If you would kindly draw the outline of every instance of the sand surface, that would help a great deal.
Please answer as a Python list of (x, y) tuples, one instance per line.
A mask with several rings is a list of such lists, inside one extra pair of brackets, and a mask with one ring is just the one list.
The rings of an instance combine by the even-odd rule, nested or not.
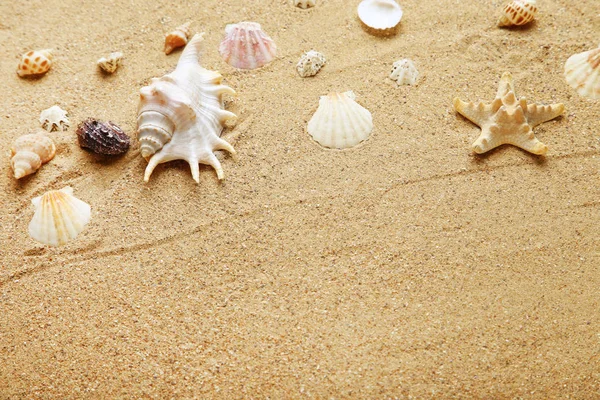
[[(319, 0), (316, 9), (300, 10), (286, 1), (114, 1), (33, 0), (0, 2), (0, 148), (2, 152), (0, 187), (0, 398), (488, 398), (600, 398), (600, 102), (580, 98), (563, 80), (564, 63), (570, 55), (595, 47), (600, 40), (600, 4), (596, 1), (540, 0), (537, 22), (525, 29), (507, 30), (494, 27), (502, 1), (403, 0), (404, 18), (397, 36), (379, 39), (362, 30), (355, 12), (358, 1)], [(220, 156), (226, 178), (220, 182), (210, 167), (200, 166), (200, 184), (195, 184), (185, 161), (159, 165), (148, 184), (142, 182), (145, 165), (135, 135), (139, 89), (151, 79), (172, 71), (181, 53), (163, 54), (163, 34), (189, 20), (193, 32), (206, 31), (202, 65), (221, 72), (238, 96), (228, 98), (227, 109), (239, 115), (237, 125), (223, 132), (238, 154)], [(536, 136), (550, 147), (545, 159), (507, 145), (480, 157), (469, 149), (481, 130), (453, 110), (452, 99), (492, 101), (502, 72), (513, 72), (517, 94), (539, 103), (565, 103), (564, 116), (535, 128)], [(348, 151), (328, 151), (311, 140), (305, 128), (322, 94), (353, 89), (360, 104), (372, 111), (375, 129), (368, 142)], [(92, 207), (92, 221), (78, 238), (60, 249), (42, 246), (28, 236), (32, 197), (69, 185)], [(70, 112), (71, 129), (49, 134), (57, 142), (58, 155), (34, 175), (16, 182), (9, 167), (9, 144), (20, 135), (38, 130), (40, 111), (56, 104)], [(238, 71), (224, 63), (217, 52), (226, 23), (257, 20), (278, 45), (278, 59), (258, 71)], [(105, 159), (78, 148), (75, 127), (88, 116), (116, 122), (132, 137), (132, 149), (122, 158)], [(40, 80), (18, 79), (15, 70), (22, 52), (44, 48), (56, 49), (53, 69)], [(422, 75), (416, 87), (399, 87), (387, 78), (394, 60), (412, 58)], [(312, 48), (325, 54), (329, 62), (314, 79), (301, 79), (294, 70), (298, 58)], [(112, 77), (100, 74), (94, 62), (113, 51), (124, 52), (124, 64)]]

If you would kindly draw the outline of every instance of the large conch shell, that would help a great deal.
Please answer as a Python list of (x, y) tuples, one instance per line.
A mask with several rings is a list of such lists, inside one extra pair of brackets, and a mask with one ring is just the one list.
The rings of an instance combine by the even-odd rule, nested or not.
[(51, 138), (41, 134), (28, 134), (19, 137), (13, 144), (11, 148), (11, 166), (14, 172), (14, 177), (18, 179), (34, 173), (40, 168), (42, 164), (46, 163), (52, 159), (55, 155), (56, 149), (55, 145)]
[(569, 58), (565, 64), (565, 77), (567, 82), (572, 88), (576, 89), (579, 95), (592, 99), (600, 99), (600, 45), (598, 48), (573, 55)]
[(32, 238), (41, 243), (52, 246), (59, 246), (74, 238), (80, 233), (91, 218), (91, 209), (89, 205), (73, 196), (73, 190), (70, 186), (62, 189), (50, 191), (41, 196), (32, 199), (32, 203), (36, 209), (34, 216), (29, 225), (29, 233)]
[(193, 179), (199, 183), (199, 163), (208, 164), (214, 168), (219, 179), (223, 179), (223, 171), (219, 161), (213, 152), (217, 150), (225, 150), (231, 153), (235, 152), (234, 148), (220, 136), (225, 121), (236, 118), (235, 114), (225, 110), (222, 95), (227, 94), (234, 95), (235, 91), (229, 87), (221, 84), (222, 77), (218, 72), (206, 70), (199, 65), (199, 52), (204, 33), (194, 36), (185, 48), (174, 71), (160, 78), (154, 78), (149, 86), (143, 87), (140, 92), (140, 101), (138, 111), (138, 136), (140, 143), (141, 155), (148, 160), (143, 181), (148, 181), (157, 164), (179, 159), (187, 161), (190, 166)]

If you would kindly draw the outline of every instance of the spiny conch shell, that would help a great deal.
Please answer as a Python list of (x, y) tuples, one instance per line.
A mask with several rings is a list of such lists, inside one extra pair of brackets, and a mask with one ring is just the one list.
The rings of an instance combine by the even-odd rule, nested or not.
[(89, 118), (82, 122), (78, 127), (76, 132), (80, 147), (89, 149), (95, 153), (105, 155), (118, 155), (123, 154), (128, 151), (130, 144), (130, 139), (117, 125), (110, 121), (105, 123), (94, 119)]
[(598, 48), (571, 56), (567, 61), (565, 65), (565, 77), (568, 84), (572, 87), (577, 90), (578, 94), (584, 97), (595, 99), (600, 99), (600, 45)]
[(27, 175), (35, 173), (43, 164), (48, 162), (55, 156), (56, 148), (52, 139), (42, 134), (28, 134), (19, 137), (13, 144), (11, 148), (11, 166), (14, 172), (14, 178), (19, 179)]
[(304, 53), (296, 67), (298, 74), (302, 77), (308, 77), (316, 75), (326, 62), (324, 55), (316, 51), (312, 50)]
[(260, 24), (253, 22), (240, 22), (240, 23), (227, 25), (225, 29), (226, 35), (224, 39), (220, 44), (219, 51), (224, 60), (230, 65), (236, 68), (243, 69), (255, 69), (263, 66), (272, 61), (276, 54), (276, 46), (272, 39), (262, 31)]
[(117, 70), (121, 63), (123, 57), (123, 53), (119, 52), (113, 52), (107, 57), (102, 57), (97, 61), (97, 65), (105, 72), (109, 74), (113, 73)]
[(190, 22), (187, 22), (166, 35), (165, 42), (164, 51), (166, 55), (170, 54), (174, 49), (182, 47), (186, 45), (188, 41), (190, 34), (189, 25), (190, 27)]
[(326, 96), (321, 96), (319, 103), (319, 107), (309, 122), (307, 129), (312, 138), (325, 147), (341, 149), (352, 147), (367, 139), (373, 128), (372, 117), (370, 112), (355, 102), (355, 94), (351, 91), (341, 93), (331, 93)]
[(30, 51), (22, 55), (21, 61), (18, 66), (17, 73), (20, 77), (33, 76), (38, 76), (47, 72), (52, 65), (52, 61), (53, 57), (51, 49), (43, 49), (45, 50)]
[(220, 163), (213, 152), (217, 150), (226, 150), (231, 153), (235, 152), (232, 146), (220, 137), (225, 121), (236, 118), (234, 114), (223, 109), (223, 94), (234, 95), (235, 91), (229, 87), (221, 84), (222, 77), (218, 72), (206, 70), (199, 65), (199, 52), (203, 39), (203, 33), (194, 36), (184, 50), (174, 71), (160, 78), (153, 78), (151, 85), (141, 88), (138, 112), (138, 133), (141, 155), (149, 161), (145, 172), (144, 181), (148, 181), (157, 164), (179, 159), (184, 160), (189, 163), (194, 180), (199, 183), (199, 163), (211, 165), (215, 170), (219, 179), (223, 179), (223, 171)]
[(502, 14), (498, 22), (498, 27), (518, 26), (525, 25), (533, 20), (537, 11), (536, 0), (514, 0), (505, 6), (502, 11)]
[(295, 6), (296, 6), (300, 8), (306, 9), (310, 7), (314, 7), (315, 5), (315, 0), (294, 0)]
[(403, 14), (401, 7), (393, 0), (363, 0), (359, 5), (357, 10), (359, 19), (367, 29), (371, 33), (378, 35), (388, 35), (393, 34), (401, 19)]
[(73, 190), (70, 186), (59, 190), (50, 191), (41, 196), (32, 199), (32, 203), (36, 209), (34, 216), (29, 225), (29, 234), (33, 239), (46, 245), (55, 246), (63, 245), (77, 236), (91, 219), (91, 209), (89, 205), (73, 196)]
[(42, 111), (40, 115), (40, 123), (42, 124), (42, 128), (50, 132), (54, 130), (66, 130), (69, 126), (69, 121), (67, 117), (68, 113), (57, 105), (56, 105)]
[(394, 80), (400, 85), (414, 85), (416, 82), (419, 74), (412, 60), (408, 59), (402, 59), (394, 62), (391, 74), (389, 75), (390, 79)]

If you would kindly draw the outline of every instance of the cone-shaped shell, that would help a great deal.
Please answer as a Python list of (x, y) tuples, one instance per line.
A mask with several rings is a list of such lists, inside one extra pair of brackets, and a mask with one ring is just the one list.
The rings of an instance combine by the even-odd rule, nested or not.
[(600, 99), (600, 46), (598, 48), (571, 56), (567, 61), (565, 65), (565, 76), (567, 83), (577, 91), (579, 95), (592, 99)]
[(262, 31), (260, 24), (253, 22), (241, 22), (237, 24), (230, 24), (226, 26), (226, 34), (224, 40), (220, 43), (219, 51), (224, 60), (230, 65), (236, 68), (243, 69), (255, 69), (263, 66), (272, 61), (276, 54), (276, 46), (272, 39)]
[(44, 74), (51, 68), (53, 56), (50, 49), (43, 49), (45, 50), (30, 51), (22, 55), (22, 57), (18, 66), (17, 73), (20, 77), (33, 76), (38, 76)]
[(538, 9), (537, 8), (535, 0), (514, 0), (503, 8), (501, 16), (498, 22), (498, 27), (519, 26), (524, 25), (530, 22), (534, 19)]
[(411, 59), (402, 59), (394, 62), (393, 66), (392, 71), (389, 77), (400, 85), (414, 85), (418, 78), (419, 73)]
[(332, 93), (326, 96), (321, 96), (319, 103), (319, 107), (309, 122), (307, 129), (312, 138), (325, 147), (331, 148), (342, 149), (352, 147), (367, 139), (373, 128), (372, 117), (370, 112), (354, 101), (356, 95), (351, 91), (343, 93)]
[(33, 198), (32, 203), (36, 209), (32, 220), (29, 225), (29, 234), (33, 239), (46, 245), (55, 246), (60, 246), (75, 238), (84, 228), (91, 218), (91, 210), (89, 205), (73, 196), (73, 191), (71, 187), (66, 187), (60, 190), (50, 191), (39, 197)]
[(219, 161), (213, 152), (217, 150), (225, 150), (234, 153), (233, 147), (220, 137), (225, 121), (236, 117), (233, 113), (224, 110), (223, 95), (236, 93), (230, 88), (221, 83), (222, 77), (219, 73), (202, 68), (198, 61), (203, 34), (197, 34), (190, 41), (185, 48), (174, 71), (160, 78), (152, 79), (151, 84), (141, 89), (138, 113), (138, 136), (142, 156), (149, 161), (143, 180), (148, 181), (157, 164), (180, 159), (189, 163), (194, 181), (199, 182), (199, 163), (211, 165), (215, 170), (219, 179), (223, 179), (223, 172)]
[(359, 5), (357, 10), (358, 16), (364, 27), (371, 33), (378, 35), (386, 35), (393, 34), (396, 28), (400, 22), (403, 14), (401, 7), (393, 0), (363, 0)]
[(170, 54), (173, 50), (185, 46), (188, 42), (190, 34), (190, 28), (189, 30), (190, 23), (188, 22), (178, 27), (174, 30), (165, 36), (165, 42), (164, 51), (166, 55)]
[(14, 178), (19, 179), (27, 175), (35, 173), (43, 164), (49, 161), (54, 157), (56, 150), (54, 142), (47, 136), (40, 134), (28, 134), (20, 137), (14, 142), (11, 148), (11, 166), (14, 172)]

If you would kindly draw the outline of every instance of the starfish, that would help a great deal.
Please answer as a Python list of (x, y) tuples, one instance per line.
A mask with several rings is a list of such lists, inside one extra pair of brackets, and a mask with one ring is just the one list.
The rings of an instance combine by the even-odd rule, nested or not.
[(482, 102), (477, 104), (464, 102), (457, 98), (453, 101), (456, 111), (482, 128), (481, 134), (472, 146), (474, 152), (480, 154), (484, 153), (503, 144), (509, 144), (514, 145), (534, 154), (543, 155), (547, 153), (547, 146), (538, 140), (534, 135), (532, 130), (535, 126), (558, 117), (564, 110), (564, 104), (539, 105), (535, 104), (528, 104), (524, 97), (517, 99), (514, 90), (512, 75), (505, 71), (500, 81), (496, 97), (489, 105)]

